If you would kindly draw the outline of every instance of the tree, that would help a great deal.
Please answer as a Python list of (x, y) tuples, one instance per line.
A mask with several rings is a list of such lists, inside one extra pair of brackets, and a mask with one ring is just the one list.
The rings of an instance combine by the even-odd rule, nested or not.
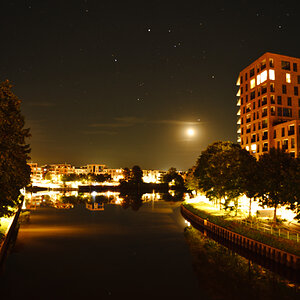
[(52, 180), (52, 177), (51, 172), (48, 171), (45, 175), (45, 180)]
[(29, 129), (24, 129), (25, 122), (20, 110), (21, 100), (11, 92), (12, 86), (8, 80), (0, 83), (0, 217), (4, 215), (10, 215), (14, 212), (13, 208), (19, 204), (20, 189), (26, 186), (30, 183), (30, 168), (27, 164), (27, 160), (29, 160), (30, 146), (25, 142), (26, 138), (30, 137)]
[(195, 168), (197, 167), (192, 167), (194, 168), (189, 169), (187, 174), (185, 180), (184, 184), (187, 189), (187, 190), (192, 191), (196, 191), (197, 193), (198, 187), (198, 181), (194, 174)]
[(143, 172), (139, 166), (137, 165), (136, 165), (132, 167), (130, 181), (132, 181), (134, 183), (142, 183), (143, 181), (142, 176), (143, 178)]
[(296, 173), (297, 174), (293, 174), (294, 176), (293, 180), (289, 181), (290, 186), (288, 187), (289, 199), (289, 209), (292, 209), (298, 215), (294, 218), (299, 220), (300, 218), (300, 158), (298, 157), (296, 161), (297, 166)]
[(291, 155), (280, 149), (271, 148), (269, 152), (262, 155), (259, 160), (258, 164), (260, 169), (263, 170), (263, 175), (261, 178), (262, 187), (261, 192), (261, 197), (260, 201), (262, 205), (266, 205), (270, 207), (274, 208), (274, 212), (273, 221), (276, 222), (276, 218), (277, 208), (281, 205), (290, 205), (292, 209), (294, 205), (300, 199), (299, 190), (299, 161), (291, 157)]
[(77, 174), (73, 173), (71, 174), (65, 174), (62, 176), (61, 177), (61, 181), (66, 182), (72, 181), (76, 181), (79, 180), (79, 176)]
[(255, 157), (249, 154), (249, 158), (244, 162), (244, 171), (242, 175), (244, 180), (243, 181), (243, 190), (245, 194), (249, 199), (249, 217), (251, 217), (251, 212), (252, 200), (254, 200), (259, 197), (261, 193), (262, 185), (263, 169), (260, 168), (257, 161)]
[(244, 180), (245, 167), (249, 159), (250, 154), (245, 150), (240, 147), (240, 145), (227, 141), (219, 141), (208, 146), (207, 149), (202, 152), (197, 162), (194, 174), (198, 181), (199, 189), (210, 199), (217, 199), (221, 208), (221, 199), (225, 200), (225, 204), (230, 200), (234, 200), (235, 204), (237, 204), (237, 198), (243, 193), (244, 187)]
[(184, 181), (181, 175), (177, 172), (176, 168), (172, 167), (171, 167), (166, 174), (163, 175), (162, 180), (163, 183), (167, 183), (174, 182), (174, 186), (177, 187), (183, 187), (184, 185)]

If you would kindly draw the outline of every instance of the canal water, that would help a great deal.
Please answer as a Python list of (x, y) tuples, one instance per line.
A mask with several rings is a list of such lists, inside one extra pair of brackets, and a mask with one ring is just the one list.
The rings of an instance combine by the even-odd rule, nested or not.
[(86, 195), (59, 194), (55, 193), (27, 195), (25, 205), (30, 211), (30, 219), (22, 222), (15, 245), (6, 262), (4, 271), (1, 277), (0, 299), (170, 299), (175, 298), (199, 299), (199, 295), (205, 296), (205, 292), (199, 290), (197, 279), (193, 271), (191, 256), (183, 235), (185, 224), (180, 212), (180, 202), (176, 202), (178, 195), (145, 194), (137, 197), (109, 193), (94, 193)]

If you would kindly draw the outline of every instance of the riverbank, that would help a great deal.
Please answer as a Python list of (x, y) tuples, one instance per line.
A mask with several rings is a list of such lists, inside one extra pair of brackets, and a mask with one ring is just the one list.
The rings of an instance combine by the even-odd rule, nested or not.
[(12, 217), (5, 219), (4, 225), (3, 228), (4, 231), (1, 233), (3, 234), (2, 239), (0, 242), (0, 273), (1, 271), (3, 266), (8, 252), (10, 244), (13, 239), (14, 236), (17, 231), (18, 224), (18, 220), (21, 212), (21, 208), (23, 201), (22, 199), (22, 203), (20, 203), (19, 207), (16, 212)]
[[(199, 217), (212, 223), (222, 227), (231, 231), (259, 242), (281, 250), (295, 255), (300, 256), (300, 244), (295, 241), (289, 240), (282, 238), (263, 232), (257, 230), (244, 225), (236, 220), (227, 218), (219, 212), (213, 215), (212, 211), (196, 208), (195, 205), (184, 202), (182, 205), (189, 211)], [(205, 205), (201, 207), (206, 207)], [(196, 205), (199, 207), (199, 204)]]
[(200, 289), (205, 291), (207, 298), (212, 300), (225, 299), (278, 299), (282, 300), (287, 299), (297, 299), (300, 294), (299, 286), (292, 284), (275, 274), (259, 266), (254, 264), (214, 241), (206, 237), (196, 229), (190, 227), (186, 229), (184, 234), (191, 251), (194, 270), (198, 277)]

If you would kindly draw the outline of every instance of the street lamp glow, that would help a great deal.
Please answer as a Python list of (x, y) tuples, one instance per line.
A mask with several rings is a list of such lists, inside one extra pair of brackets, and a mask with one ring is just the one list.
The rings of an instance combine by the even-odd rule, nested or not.
[(187, 129), (187, 134), (190, 138), (191, 137), (195, 135), (195, 130), (191, 128)]

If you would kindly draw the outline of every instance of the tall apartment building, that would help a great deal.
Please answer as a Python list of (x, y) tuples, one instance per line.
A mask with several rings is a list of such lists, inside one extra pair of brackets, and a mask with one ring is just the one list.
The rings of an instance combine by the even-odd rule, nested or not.
[(248, 150), (257, 158), (262, 154), (269, 151), (271, 147), (286, 149), (294, 158), (300, 156), (300, 98), (299, 94), (300, 78), (300, 59), (296, 58), (267, 52), (252, 63), (240, 72), (237, 82), (239, 89), (237, 93), (238, 99), (237, 104), (239, 108), (237, 113), (238, 117), (237, 125), (238, 141), (242, 147)]

